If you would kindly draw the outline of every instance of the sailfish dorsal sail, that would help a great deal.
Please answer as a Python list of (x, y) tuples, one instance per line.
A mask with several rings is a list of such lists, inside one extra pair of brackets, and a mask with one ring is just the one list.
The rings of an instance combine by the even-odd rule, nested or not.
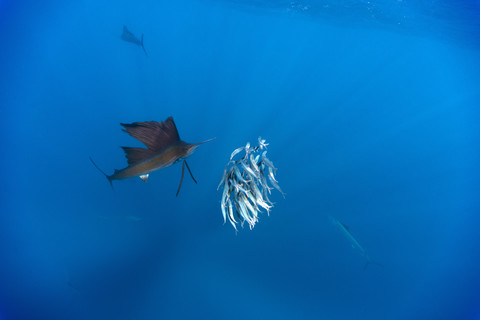
[(135, 122), (130, 124), (120, 123), (124, 127), (123, 131), (128, 133), (129, 135), (143, 143), (148, 148), (126, 147), (121, 147), (125, 152), (129, 166), (143, 161), (156, 154), (161, 152), (180, 140), (180, 138), (176, 126), (172, 117), (168, 117), (164, 122), (149, 121), (143, 122)]

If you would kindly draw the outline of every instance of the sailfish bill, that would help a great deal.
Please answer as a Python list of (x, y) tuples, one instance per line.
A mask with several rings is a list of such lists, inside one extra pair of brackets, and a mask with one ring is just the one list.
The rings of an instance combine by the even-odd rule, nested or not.
[(112, 175), (105, 174), (95, 163), (90, 157), (90, 159), (94, 165), (107, 179), (113, 188), (112, 181), (124, 179), (138, 176), (146, 183), (151, 172), (167, 167), (179, 161), (183, 161), (182, 168), (182, 174), (179, 187), (176, 195), (178, 196), (183, 180), (184, 170), (186, 166), (194, 182), (197, 183), (185, 159), (190, 156), (199, 145), (212, 140), (215, 138), (198, 143), (191, 144), (183, 141), (180, 138), (176, 126), (172, 117), (168, 117), (165, 121), (159, 123), (155, 121), (136, 122), (129, 124), (121, 123), (124, 132), (143, 143), (148, 148), (130, 147), (122, 147), (125, 153), (128, 165), (125, 169), (115, 170)]

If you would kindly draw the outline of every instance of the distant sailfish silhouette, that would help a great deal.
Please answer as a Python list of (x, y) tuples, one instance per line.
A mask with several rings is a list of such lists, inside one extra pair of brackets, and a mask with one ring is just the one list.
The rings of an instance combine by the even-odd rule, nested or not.
[(143, 43), (143, 34), (141, 35), (141, 39), (139, 40), (133, 33), (129, 31), (125, 25), (123, 27), (123, 32), (121, 36), (121, 39), (127, 42), (133, 43), (141, 47), (146, 55), (147, 56), (148, 56)]
[(124, 127), (123, 131), (127, 133), (144, 144), (148, 148), (126, 147), (122, 147), (128, 162), (128, 166), (120, 170), (115, 170), (112, 175), (105, 174), (95, 163), (91, 157), (90, 159), (94, 166), (106, 177), (113, 189), (112, 181), (138, 176), (146, 183), (150, 173), (169, 166), (179, 161), (183, 160), (181, 181), (176, 194), (177, 197), (183, 181), (184, 171), (186, 166), (194, 182), (197, 183), (185, 159), (192, 154), (199, 145), (212, 140), (216, 138), (197, 143), (192, 144), (181, 141), (178, 132), (172, 117), (168, 117), (165, 121), (160, 123), (155, 121), (139, 122), (128, 124), (120, 123)]
[(350, 231), (347, 225), (344, 224), (338, 220), (330, 216), (330, 219), (334, 225), (336, 225), (343, 234), (348, 238), (351, 243), (352, 247), (358, 249), (360, 253), (366, 260), (366, 262), (364, 266), (364, 271), (370, 264), (374, 264), (378, 266), (383, 267), (381, 264), (371, 259), (368, 254), (364, 247), (363, 248), (360, 244)]

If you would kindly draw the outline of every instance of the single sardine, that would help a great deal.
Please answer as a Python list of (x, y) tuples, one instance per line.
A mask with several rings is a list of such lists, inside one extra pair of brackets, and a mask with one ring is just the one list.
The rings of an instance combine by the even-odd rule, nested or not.
[(236, 149), (232, 152), (230, 159), (231, 161), (233, 158), (233, 157), (243, 150), (245, 149), (245, 147), (241, 147)]
[(264, 151), (261, 156), (262, 158), (262, 160), (267, 166), (273, 168), (271, 169), (277, 170), (277, 168), (275, 168), (273, 164), (266, 156), (267, 151)]

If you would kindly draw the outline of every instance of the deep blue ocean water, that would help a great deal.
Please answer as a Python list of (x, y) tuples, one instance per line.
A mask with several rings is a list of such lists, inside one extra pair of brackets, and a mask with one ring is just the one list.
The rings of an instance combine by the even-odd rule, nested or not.
[[(0, 259), (0, 320), (86, 319), (480, 319), (479, 185), (480, 181), (480, 1), (412, 0), (333, 1), (211, 0), (143, 1), (25, 1), (0, 0), (0, 121), (1, 128)], [(237, 232), (223, 220), (220, 208), (221, 191), (216, 190), (231, 151), (260, 137), (267, 139), (269, 156), (278, 169), (277, 177), (287, 197), (271, 192), (275, 206), (269, 216), (263, 213), (253, 231), (246, 227)], [(109, 174), (127, 165), (120, 146), (142, 146), (122, 131), (119, 123), (165, 119), (173, 116), (182, 139), (190, 143), (217, 138), (199, 147), (188, 160), (198, 185), (186, 175), (178, 198), (174, 197), (181, 175), (180, 163), (153, 173), (146, 184), (137, 178), (114, 182), (115, 191), (89, 161), (89, 155)], [(342, 221), (377, 264), (364, 269), (365, 258), (329, 217)], [(146, 56), (140, 47), (120, 39), (124, 24), (138, 37), (143, 33)]]

